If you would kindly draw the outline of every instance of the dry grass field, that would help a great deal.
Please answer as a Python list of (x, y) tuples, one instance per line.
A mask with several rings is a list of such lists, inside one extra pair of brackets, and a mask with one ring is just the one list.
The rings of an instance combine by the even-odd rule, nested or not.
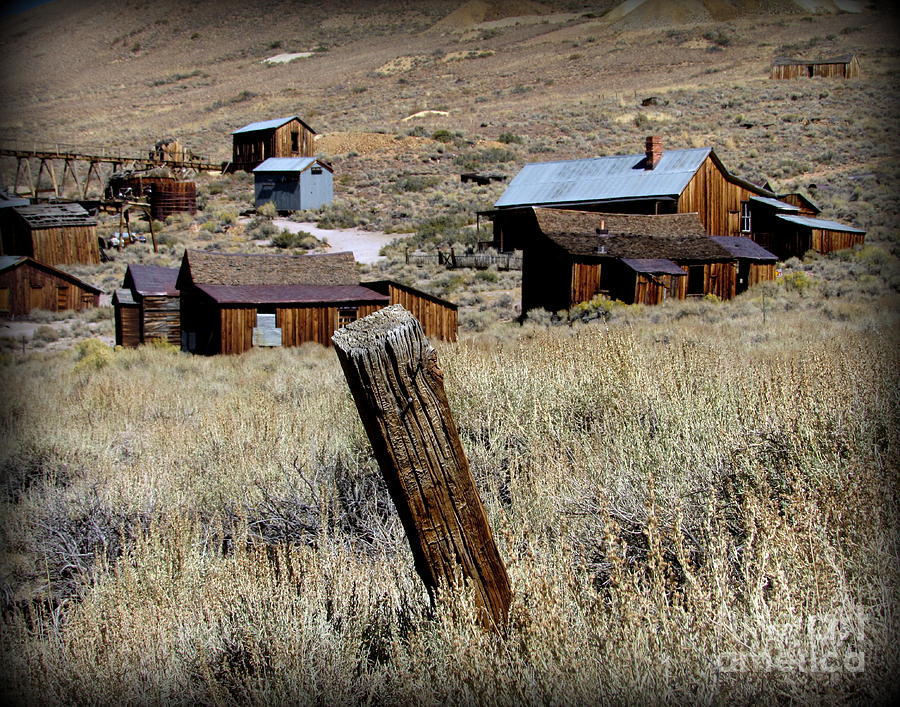
[[(485, 704), (888, 703), (900, 668), (900, 546), (898, 298), (897, 39), (893, 16), (876, 10), (811, 16), (774, 1), (764, 15), (698, 16), (693, 2), (651, 21), (597, 22), (613, 2), (454, 3), (275, 2), (263, 21), (254, 3), (57, 2), (4, 20), (0, 139), (115, 145), (141, 153), (169, 134), (217, 160), (229, 157), (229, 131), (254, 119), (298, 113), (324, 135), (320, 145), (336, 166), (334, 205), (296, 218), (326, 226), (369, 226), (404, 236), (370, 272), (428, 289), (460, 303), (461, 342), (437, 346), (457, 424), (515, 593), (509, 625), (497, 634), (481, 630), (465, 592), (445, 591), (430, 603), (333, 351), (315, 345), (213, 358), (191, 357), (164, 345), (114, 351), (110, 308), (66, 318), (38, 312), (26, 339), (0, 336), (0, 691), (7, 702), (25, 704)], [(711, 145), (735, 174), (810, 193), (826, 215), (867, 228), (865, 248), (783, 263), (784, 276), (727, 302), (696, 300), (644, 307), (596, 301), (563, 313), (534, 313), (517, 325), (518, 274), (404, 265), (403, 249), (473, 243), (474, 210), (489, 207), (504, 187), (460, 184), (461, 170), (516, 172), (524, 162), (639, 151), (648, 133), (672, 147)], [(198, 175), (200, 212), (159, 222), (160, 254), (135, 244), (110, 263), (70, 270), (110, 292), (130, 261), (175, 265), (185, 247), (272, 252), (254, 242), (280, 235), (269, 215), (239, 216), (253, 205), (248, 175)], [(776, 53), (828, 54), (857, 51), (864, 71), (861, 80), (771, 82), (767, 66)], [(313, 56), (272, 67), (260, 62), (277, 53), (309, 51)], [(448, 113), (401, 120), (427, 108)]]

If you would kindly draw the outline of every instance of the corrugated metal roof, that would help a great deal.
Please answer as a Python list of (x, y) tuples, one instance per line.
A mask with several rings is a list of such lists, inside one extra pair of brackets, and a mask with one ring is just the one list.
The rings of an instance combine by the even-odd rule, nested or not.
[(725, 236), (710, 236), (710, 238), (723, 247), (730, 253), (736, 257), (744, 259), (762, 260), (775, 262), (779, 258), (755, 242), (750, 239), (745, 237)]
[(678, 276), (685, 276), (686, 272), (673, 261), (665, 259), (644, 259), (622, 258), (620, 261), (633, 270), (640, 273), (661, 274), (666, 274)]
[[(260, 172), (301, 172), (305, 170), (313, 164), (319, 161), (313, 157), (283, 158), (277, 158), (273, 157), (267, 159), (251, 171), (255, 173)], [(326, 165), (322, 165), (326, 168), (331, 169)]]
[(777, 218), (793, 223), (815, 229), (838, 231), (856, 233), (865, 233), (865, 230), (845, 225), (838, 222), (797, 215), (778, 214)]
[(22, 261), (26, 260), (28, 258), (25, 256), (13, 256), (5, 255), (0, 257), (0, 272), (16, 265)]
[(782, 211), (800, 212), (800, 207), (773, 198), (758, 196), (749, 196), (750, 200), (768, 205)]
[(675, 196), (682, 192), (711, 151), (710, 147), (690, 149), (664, 151), (658, 165), (652, 170), (644, 170), (645, 153), (562, 161), (526, 164), (516, 176), (494, 207), (622, 200), (626, 199)]
[(196, 287), (220, 304), (248, 304), (263, 303), (274, 304), (278, 303), (287, 304), (341, 303), (354, 304), (361, 302), (383, 304), (389, 304), (389, 297), (368, 288), (356, 285), (241, 285), (237, 286), (200, 284)]
[(254, 122), (233, 131), (232, 134), (260, 131), (278, 128), (295, 119), (300, 120), (298, 116), (291, 116), (287, 117)]

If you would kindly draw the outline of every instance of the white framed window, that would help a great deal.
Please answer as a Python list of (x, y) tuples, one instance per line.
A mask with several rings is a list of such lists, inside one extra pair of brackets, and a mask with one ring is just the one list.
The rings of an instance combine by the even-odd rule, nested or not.
[(741, 227), (740, 229), (742, 233), (750, 233), (752, 230), (752, 224), (750, 206), (749, 201), (743, 201), (741, 204)]

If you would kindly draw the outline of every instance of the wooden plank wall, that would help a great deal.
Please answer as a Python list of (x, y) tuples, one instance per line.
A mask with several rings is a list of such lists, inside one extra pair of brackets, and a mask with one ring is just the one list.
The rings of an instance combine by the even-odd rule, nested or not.
[(690, 181), (678, 200), (678, 213), (697, 212), (708, 234), (713, 235), (740, 236), (740, 220), (741, 202), (747, 200), (753, 193), (745, 188), (729, 181), (711, 158), (707, 158)]
[(774, 280), (776, 272), (775, 264), (771, 263), (750, 263), (748, 279), (748, 287), (751, 287), (761, 282)]
[(179, 298), (171, 296), (144, 296), (142, 300), (143, 332), (140, 342), (147, 342), (153, 339), (162, 339), (176, 346), (181, 345), (180, 308)]
[(818, 229), (812, 229), (811, 234), (811, 248), (821, 253), (827, 253), (839, 250), (850, 248), (864, 243), (865, 234)]
[(240, 354), (252, 348), (252, 330), (256, 324), (257, 308), (224, 307), (220, 308), (220, 354)]
[(584, 263), (574, 262), (572, 266), (570, 305), (591, 300), (599, 291), (601, 266), (599, 263)]
[(35, 267), (26, 262), (0, 274), (0, 288), (8, 290), (8, 313), (12, 316), (24, 315), (35, 309), (42, 309), (50, 311), (79, 310), (95, 307), (99, 305), (99, 296), (69, 281)]
[(638, 274), (635, 285), (634, 304), (655, 305), (672, 298), (683, 299), (686, 277), (680, 277), (667, 274), (661, 275)]
[[(271, 157), (310, 157), (315, 156), (315, 136), (299, 122), (295, 120), (275, 130), (271, 140)], [(298, 150), (292, 151), (291, 132), (298, 131)]]
[(812, 67), (812, 76), (824, 78), (858, 78), (860, 74), (859, 60), (854, 57), (849, 63), (840, 63), (818, 64), (814, 63), (789, 65), (773, 65), (771, 75), (772, 79), (797, 79), (811, 76), (809, 67)]
[(276, 326), (282, 329), (282, 340), (283, 346), (298, 346), (307, 342), (315, 342), (328, 347), (331, 343), (331, 336), (338, 327), (338, 311), (337, 307), (317, 306), (298, 306), (296, 307), (282, 307), (276, 308)]
[(729, 262), (722, 262), (708, 263), (704, 265), (704, 293), (714, 295), (724, 300), (733, 299), (736, 293), (737, 277), (737, 264), (734, 260)]
[(128, 347), (136, 347), (141, 343), (140, 320), (140, 314), (138, 305), (125, 305), (117, 304), (115, 308), (115, 325), (116, 345)]
[(453, 342), (457, 340), (458, 317), (455, 309), (416, 295), (392, 284), (389, 288), (388, 295), (390, 299), (390, 304), (400, 304), (414, 315), (421, 324), (427, 337)]
[(100, 255), (95, 226), (70, 226), (64, 227), (37, 229), (31, 229), (31, 241), (33, 253), (21, 253), (21, 255), (30, 255), (45, 264), (52, 265), (77, 263), (100, 264)]

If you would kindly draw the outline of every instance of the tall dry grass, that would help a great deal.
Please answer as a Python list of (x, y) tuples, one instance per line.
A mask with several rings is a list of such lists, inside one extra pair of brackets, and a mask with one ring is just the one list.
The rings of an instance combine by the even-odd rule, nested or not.
[(104, 356), (93, 350), (4, 358), (3, 455), (3, 658), (6, 695), (30, 703), (502, 703), (876, 701), (888, 699), (898, 664), (897, 432), (898, 428), (896, 319), (888, 312), (859, 311), (851, 324), (801, 311), (770, 311), (766, 320), (739, 316), (670, 318), (654, 323), (522, 328), (515, 336), (487, 333), (438, 349), (457, 422), (516, 594), (510, 623), (503, 636), (482, 633), (465, 595), (447, 591), (432, 608), (415, 572), (405, 538), (370, 452), (333, 352), (316, 346), (197, 359), (153, 346)]

